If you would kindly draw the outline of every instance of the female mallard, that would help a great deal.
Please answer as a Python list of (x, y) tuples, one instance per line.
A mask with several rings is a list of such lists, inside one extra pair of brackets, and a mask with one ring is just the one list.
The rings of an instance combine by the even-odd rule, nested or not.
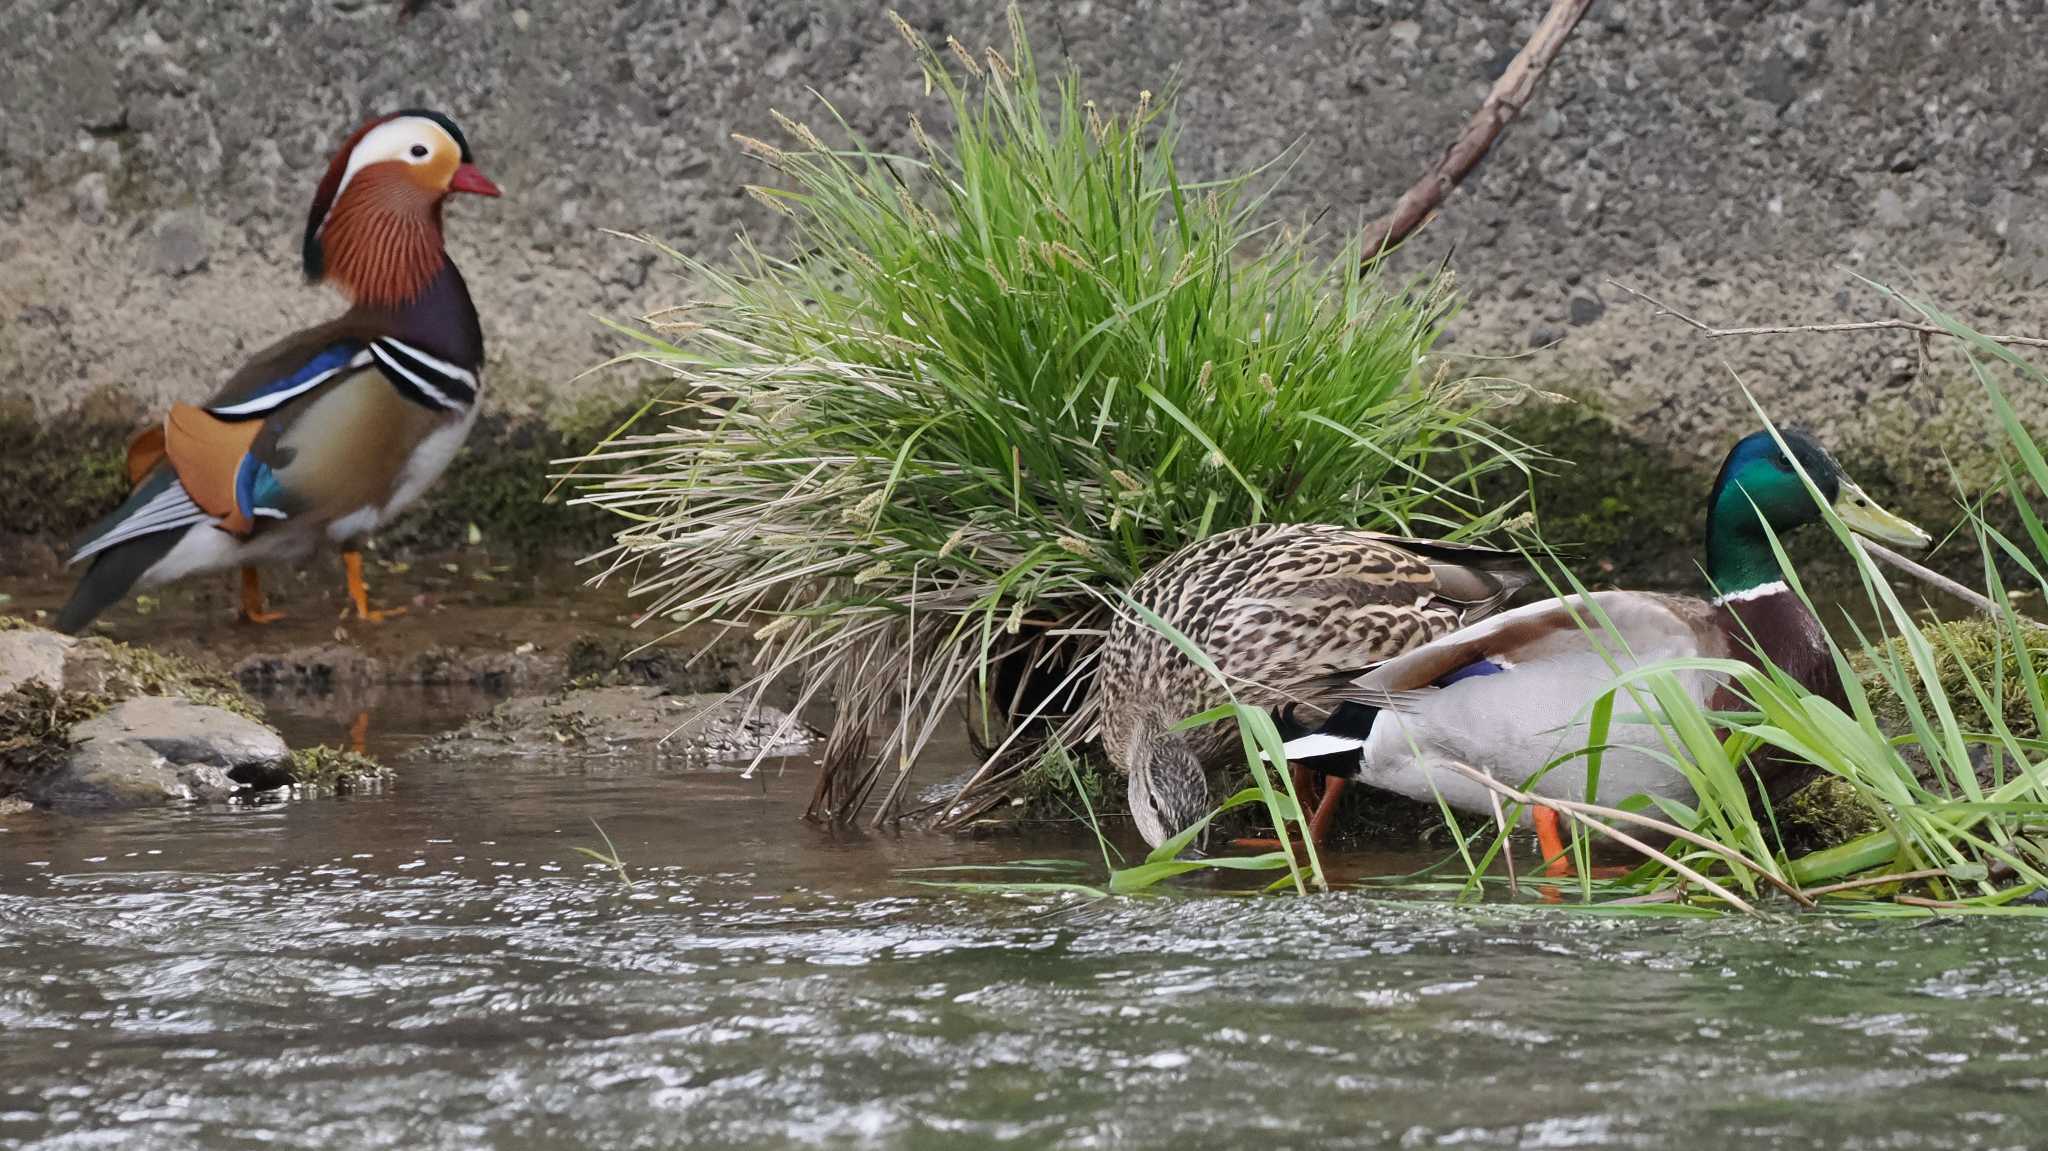
[[(1293, 705), (1301, 715), (1305, 694), (1489, 615), (1532, 578), (1518, 555), (1469, 546), (1417, 540), (1331, 526), (1268, 524), (1221, 532), (1180, 549), (1134, 586), (1133, 597), (1181, 631), (1220, 668), (1241, 701), (1272, 710)], [(1173, 724), (1225, 702), (1224, 688), (1145, 622), (1126, 614), (1115, 624), (1102, 650), (1095, 687), (1107, 755), (1129, 778), (1130, 807), (1140, 832), (1155, 846), (1209, 812), (1207, 770), (1241, 756), (1239, 737), (1228, 723), (1175, 733)], [(1333, 779), (1311, 821), (1320, 837), (1334, 812), (1339, 785)]]
[[(1629, 591), (1607, 591), (1526, 605), (1421, 645), (1333, 687), (1317, 719), (1287, 744), (1289, 756), (1313, 757), (1320, 768), (1402, 794), (1484, 813), (1493, 810), (1489, 788), (1458, 773), (1431, 768), (1452, 761), (1518, 784), (1558, 757), (1588, 746), (1590, 707), (1627, 667), (1679, 658), (1710, 657), (1776, 665), (1814, 693), (1847, 706), (1821, 623), (1784, 581), (1764, 524), (1780, 536), (1824, 518), (1786, 454), (1767, 431), (1738, 441), (1721, 467), (1708, 500), (1706, 571), (1718, 594), (1711, 600)], [(1858, 533), (1901, 546), (1926, 546), (1927, 533), (1875, 505), (1812, 436), (1788, 430), (1783, 443), (1841, 520)], [(1643, 793), (1687, 801), (1693, 796), (1685, 777), (1644, 748), (1663, 746), (1657, 726), (1616, 721), (1609, 734), (1599, 787), (1612, 800)], [(1528, 784), (1538, 796), (1586, 799), (1586, 763), (1574, 758)], [(1688, 671), (1678, 676), (1699, 704), (1722, 711), (1741, 707), (1720, 675)], [(1780, 797), (1803, 776), (1792, 765), (1764, 763), (1766, 791)], [(1540, 809), (1530, 816), (1552, 861), (1562, 851), (1554, 816)], [(1587, 599), (1610, 621), (1610, 634), (1585, 610)]]

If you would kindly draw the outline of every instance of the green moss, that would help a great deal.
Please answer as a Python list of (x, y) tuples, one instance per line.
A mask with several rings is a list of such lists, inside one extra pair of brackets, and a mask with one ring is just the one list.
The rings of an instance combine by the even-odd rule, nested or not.
[(371, 758), (353, 751), (322, 745), (293, 750), (288, 765), (291, 786), (322, 794), (347, 795), (371, 789), (394, 776), (391, 770)]
[(265, 718), (261, 706), (242, 692), (238, 683), (226, 673), (191, 659), (97, 637), (83, 639), (69, 661), (78, 668), (77, 676), (93, 684), (95, 692), (115, 700), (139, 696), (178, 696), (202, 705), (217, 707), (259, 722)]
[(1833, 776), (1823, 775), (1777, 804), (1773, 813), (1777, 827), (1784, 837), (1787, 857), (1795, 859), (1813, 852), (1837, 846), (1881, 829), (1882, 823), (1852, 784)]
[[(1127, 793), (1122, 781), (1098, 756), (1074, 754), (1057, 742), (1047, 742), (1029, 761), (1012, 788), (1012, 798), (1023, 802), (1012, 806), (1020, 818), (1038, 820), (1085, 818), (1085, 812), (1091, 809), (1097, 817), (1106, 818), (1124, 813)], [(1081, 805), (1084, 796), (1088, 806)]]
[(128, 439), (147, 418), (138, 408), (110, 396), (95, 395), (68, 413), (39, 421), (26, 397), (0, 398), (0, 535), (68, 541), (118, 505), (127, 492), (126, 453)]
[[(1928, 622), (1921, 630), (1932, 652), (1935, 677), (1953, 709), (1959, 726), (1966, 732), (1990, 733), (1992, 725), (1987, 709), (1977, 696), (1978, 689), (2000, 704), (2000, 715), (2011, 732), (2021, 738), (2038, 738), (2039, 726), (2006, 624), (1980, 615), (1960, 620)], [(1860, 653), (1853, 659), (1879, 724), (1888, 732), (1900, 735), (1911, 731), (1909, 709), (1867, 654)], [(2048, 674), (2048, 628), (2029, 627), (2025, 642), (2037, 674)], [(1910, 677), (1912, 664), (1905, 637), (1891, 639), (1880, 657), (1906, 668)]]
[(103, 713), (112, 701), (104, 694), (53, 689), (39, 681), (30, 681), (0, 696), (0, 796), (16, 792), (25, 780), (60, 765), (73, 745), (69, 732), (73, 726)]
[[(1595, 403), (1574, 400), (1562, 402), (1528, 402), (1512, 410), (1502, 422), (1505, 432), (1553, 456), (1528, 485), (1544, 538), (1590, 583), (1656, 587), (1681, 586), (1697, 578), (1696, 559), (1703, 552), (1704, 503), (1714, 475), (1696, 460), (1641, 441), (1615, 422)], [(1520, 475), (1500, 472), (1489, 480), (1488, 502), (1500, 502), (1515, 495)]]

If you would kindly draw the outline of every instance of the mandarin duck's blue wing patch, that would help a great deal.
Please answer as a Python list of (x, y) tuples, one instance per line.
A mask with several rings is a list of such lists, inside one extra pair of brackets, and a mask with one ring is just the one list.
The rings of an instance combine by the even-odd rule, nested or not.
[(270, 466), (252, 455), (245, 455), (239, 465), (236, 477), (236, 508), (251, 522), (258, 518), (285, 519), (288, 514), (284, 506), (286, 494), (275, 473)]
[(220, 419), (238, 421), (266, 415), (345, 372), (368, 366), (372, 358), (366, 345), (353, 341), (342, 341), (324, 348), (295, 371), (266, 385), (247, 398), (207, 408), (208, 413)]

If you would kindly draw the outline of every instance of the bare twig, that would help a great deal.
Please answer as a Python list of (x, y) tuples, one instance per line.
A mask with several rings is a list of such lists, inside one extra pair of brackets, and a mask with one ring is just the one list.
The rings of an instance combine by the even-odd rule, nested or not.
[(1810, 897), (1818, 897), (1866, 887), (1943, 877), (1948, 873), (1942, 869), (1923, 869), (1909, 872), (1866, 877), (1827, 885), (1806, 890), (1805, 894)]
[[(1929, 323), (1893, 318), (1864, 321), (1799, 325), (1777, 325), (1720, 329), (1618, 280), (1609, 278), (1606, 282), (1611, 286), (1651, 305), (1658, 315), (1670, 316), (1709, 338), (1761, 336), (1768, 335), (1847, 333), (1879, 331), (1903, 331), (1925, 336), (1955, 336), (1949, 330)], [(2048, 337), (2013, 335), (1985, 335), (1984, 339), (2006, 346), (2048, 348)]]
[(1938, 573), (1883, 545), (1859, 536), (1851, 536), (1866, 553), (1970, 604), (1986, 614), (1996, 617), (2017, 614), (2011, 607), (2002, 605), (1965, 585)]
[(1363, 251), (1367, 265), (1375, 262), (1429, 219), (1452, 189), (1479, 163), (1509, 123), (1521, 110), (1593, 0), (1554, 0), (1549, 11), (1489, 91), (1480, 108), (1453, 143), (1420, 179), (1403, 194), (1389, 213), (1366, 230)]
[(1907, 895), (1894, 896), (1894, 903), (1936, 910), (1967, 910), (1969, 905), (1958, 901), (1930, 899)]

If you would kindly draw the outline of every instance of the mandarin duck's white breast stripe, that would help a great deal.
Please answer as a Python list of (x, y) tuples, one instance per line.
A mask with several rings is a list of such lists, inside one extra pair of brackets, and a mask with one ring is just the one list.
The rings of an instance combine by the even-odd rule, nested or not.
[(426, 355), (398, 341), (386, 338), (377, 341), (371, 346), (378, 363), (392, 383), (408, 398), (427, 406), (452, 411), (468, 409), (474, 402), (476, 393), (473, 374)]

